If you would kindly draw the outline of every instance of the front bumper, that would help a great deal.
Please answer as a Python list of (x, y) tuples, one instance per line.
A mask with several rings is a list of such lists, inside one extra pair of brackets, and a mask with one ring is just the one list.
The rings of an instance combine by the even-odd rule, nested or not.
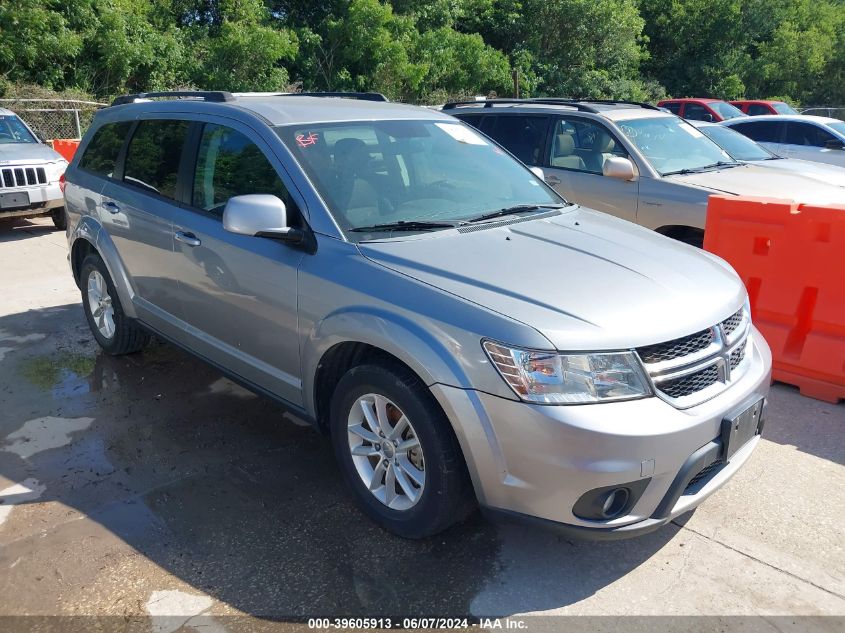
[[(695, 507), (728, 481), (750, 456), (760, 439), (756, 436), (734, 454), (728, 463), (711, 467), (707, 477), (692, 486), (686, 485), (702, 468), (719, 459), (723, 448), (720, 439), (722, 420), (768, 394), (771, 372), (771, 352), (759, 332), (752, 330), (749, 365), (742, 378), (718, 396), (693, 408), (680, 410), (655, 397), (625, 402), (575, 406), (550, 406), (532, 405), (475, 391), (436, 385), (431, 388), (452, 422), (462, 446), (479, 501), (487, 510), (502, 515), (527, 518), (556, 526), (573, 535), (595, 538), (621, 538), (651, 531)], [(610, 520), (586, 520), (573, 514), (573, 506), (585, 492), (605, 486), (613, 486), (648, 478), (644, 491), (624, 515)]]
[(37, 215), (43, 213), (47, 213), (56, 208), (64, 206), (64, 198), (58, 182), (36, 186), (26, 187), (0, 188), (0, 194), (27, 194), (29, 203), (6, 207), (0, 206), (0, 218), (7, 217), (16, 217)]

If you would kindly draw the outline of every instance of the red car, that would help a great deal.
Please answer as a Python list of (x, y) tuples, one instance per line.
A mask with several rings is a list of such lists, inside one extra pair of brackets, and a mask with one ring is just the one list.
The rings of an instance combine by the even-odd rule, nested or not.
[(745, 116), (742, 111), (726, 102), (721, 100), (704, 98), (684, 98), (663, 100), (657, 103), (657, 107), (662, 107), (681, 117), (686, 119), (713, 122), (718, 122), (738, 117)]
[(739, 109), (743, 112), (751, 116), (762, 115), (794, 115), (799, 113), (786, 103), (781, 101), (763, 100), (738, 100), (728, 102)]

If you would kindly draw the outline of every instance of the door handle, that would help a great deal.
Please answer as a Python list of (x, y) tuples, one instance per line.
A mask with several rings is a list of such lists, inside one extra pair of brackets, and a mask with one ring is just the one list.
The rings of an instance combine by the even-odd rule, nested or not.
[(102, 203), (103, 208), (112, 214), (116, 214), (120, 212), (120, 208), (115, 202), (111, 201), (107, 201)]
[(175, 239), (191, 247), (201, 246), (201, 240), (194, 235), (193, 233), (189, 232), (177, 231), (175, 234)]
[(557, 185), (561, 183), (561, 180), (556, 176), (552, 175), (548, 175), (545, 179), (545, 182), (550, 185)]

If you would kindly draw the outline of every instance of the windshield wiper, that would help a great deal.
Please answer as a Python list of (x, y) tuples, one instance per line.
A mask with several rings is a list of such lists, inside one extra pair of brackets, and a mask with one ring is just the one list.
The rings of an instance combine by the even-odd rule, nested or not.
[(689, 168), (673, 171), (663, 173), (662, 176), (675, 175), (683, 175), (687, 174), (698, 173), (715, 168), (732, 167), (740, 166), (743, 163), (737, 162), (718, 161), (718, 162), (695, 168)]
[(450, 222), (418, 221), (398, 221), (398, 222), (378, 224), (368, 226), (356, 227), (347, 230), (351, 232), (406, 231), (419, 231), (432, 230), (442, 228), (453, 228), (457, 224)]
[(566, 205), (560, 204), (524, 204), (505, 208), (473, 217), (463, 221), (462, 224), (482, 222), (504, 216), (524, 213), (528, 213), (543, 209), (560, 209)]

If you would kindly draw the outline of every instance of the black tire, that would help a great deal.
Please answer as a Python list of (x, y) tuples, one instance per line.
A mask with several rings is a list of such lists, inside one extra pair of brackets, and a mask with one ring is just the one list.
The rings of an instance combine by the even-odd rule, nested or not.
[[(361, 509), (381, 527), (401, 537), (415, 539), (431, 536), (462, 520), (474, 509), (476, 501), (461, 450), (448, 420), (426, 386), (415, 374), (403, 366), (387, 362), (383, 365), (362, 365), (349, 370), (340, 380), (332, 396), (330, 428), (333, 447), (345, 481)], [(420, 497), (416, 504), (405, 510), (395, 510), (385, 505), (374, 496), (363, 482), (353, 462), (348, 440), (348, 420), (351, 409), (359, 397), (370, 393), (380, 394), (395, 403), (412, 423), (424, 455), (426, 480)]]
[(60, 230), (66, 230), (67, 222), (66, 213), (64, 207), (60, 207), (52, 210), (50, 215), (55, 227)]
[[(121, 355), (136, 352), (143, 348), (149, 341), (149, 334), (142, 329), (132, 320), (125, 315), (113, 283), (106, 267), (99, 255), (91, 252), (83, 261), (80, 271), (80, 282), (84, 312), (90, 328), (95, 339), (101, 348), (109, 355)], [(114, 329), (113, 335), (108, 339), (100, 331), (91, 310), (88, 293), (88, 280), (94, 270), (104, 278), (108, 293), (112, 300)]]

